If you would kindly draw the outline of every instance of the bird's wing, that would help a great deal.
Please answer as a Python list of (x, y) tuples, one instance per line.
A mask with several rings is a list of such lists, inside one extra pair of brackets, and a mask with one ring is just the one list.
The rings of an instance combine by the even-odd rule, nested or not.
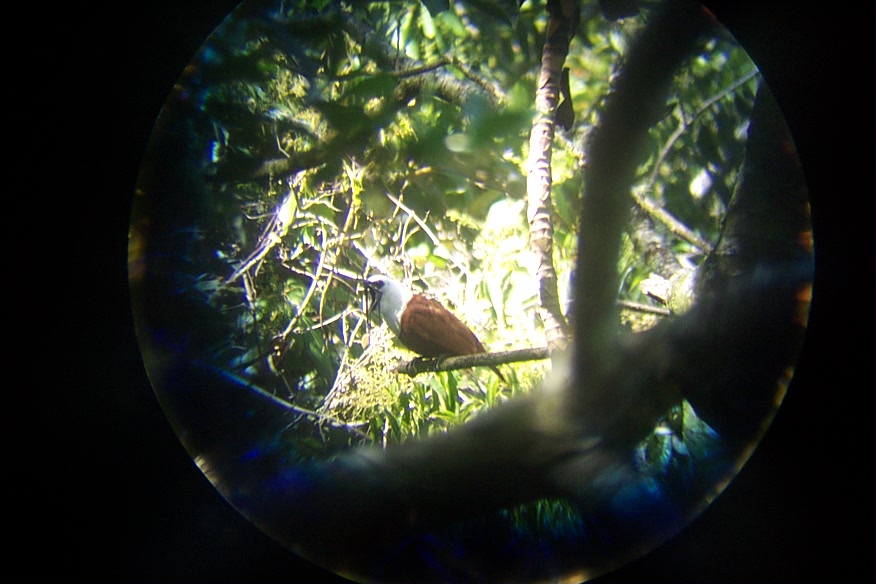
[(413, 351), (427, 357), (462, 355), (485, 352), (484, 347), (473, 332), (461, 321), (438, 302), (422, 295), (415, 295), (409, 302), (401, 317), (401, 329), (399, 338), (404, 345)]

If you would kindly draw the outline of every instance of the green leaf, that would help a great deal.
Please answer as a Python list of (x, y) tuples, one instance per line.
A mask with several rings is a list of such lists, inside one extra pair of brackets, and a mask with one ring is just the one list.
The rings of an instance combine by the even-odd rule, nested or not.
[(421, 1), (419, 13), (420, 26), (426, 38), (432, 39), (435, 38), (436, 32), (435, 25), (429, 10), (425, 3)]
[[(455, 36), (459, 38), (468, 38), (469, 34), (464, 25), (457, 15), (451, 10), (445, 10), (438, 13), (430, 7), (430, 13), (436, 14), (435, 19)], [(425, 4), (432, 4), (437, 3), (447, 5), (441, 0), (432, 0), (432, 2), (425, 0)]]
[(458, 411), (459, 400), (458, 393), (458, 381), (455, 374), (450, 371), (441, 373), (440, 377), (446, 383), (446, 393), (447, 403), (445, 404), (445, 408), (454, 412)]
[(386, 418), (388, 420), (391, 430), (395, 435), (396, 439), (400, 439), (404, 437), (402, 430), (402, 425), (397, 416), (393, 412), (389, 410), (385, 410)]

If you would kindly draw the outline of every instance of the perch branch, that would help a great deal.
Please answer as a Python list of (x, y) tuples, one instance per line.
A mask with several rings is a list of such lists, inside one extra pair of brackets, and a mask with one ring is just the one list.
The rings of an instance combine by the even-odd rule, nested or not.
[(456, 370), (479, 366), (494, 366), (509, 363), (539, 360), (549, 358), (548, 348), (528, 348), (517, 350), (489, 353), (482, 353), (433, 359), (419, 358), (400, 363), (396, 369), (397, 372), (411, 376), (415, 376), (422, 373)]

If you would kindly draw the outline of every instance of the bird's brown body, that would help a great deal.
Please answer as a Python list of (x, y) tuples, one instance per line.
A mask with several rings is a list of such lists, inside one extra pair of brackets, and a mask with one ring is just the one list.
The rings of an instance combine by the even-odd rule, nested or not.
[(415, 294), (411, 298), (401, 316), (398, 338), (405, 347), (425, 357), (454, 356), (487, 352), (481, 342), (469, 328), (437, 301), (420, 294)]

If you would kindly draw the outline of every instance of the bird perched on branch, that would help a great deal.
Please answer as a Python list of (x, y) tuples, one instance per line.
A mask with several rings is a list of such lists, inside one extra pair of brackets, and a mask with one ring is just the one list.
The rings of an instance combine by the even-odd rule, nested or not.
[[(376, 275), (369, 278), (364, 282), (370, 296), (370, 305), (369, 312), (376, 309), (380, 316), (404, 347), (420, 355), (432, 358), (485, 353), (485, 348), (474, 333), (460, 320), (436, 300), (421, 294), (415, 294), (397, 281), (383, 275)], [(504, 383), (505, 379), (496, 366), (489, 366)]]

